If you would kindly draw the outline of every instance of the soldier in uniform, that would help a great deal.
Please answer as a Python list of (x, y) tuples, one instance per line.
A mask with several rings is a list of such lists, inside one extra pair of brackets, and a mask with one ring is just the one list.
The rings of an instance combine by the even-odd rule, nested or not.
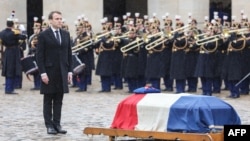
[(99, 75), (101, 80), (101, 90), (98, 92), (111, 92), (111, 88), (113, 72), (113, 62), (115, 54), (116, 43), (112, 39), (112, 35), (109, 30), (111, 26), (110, 25), (106, 27), (105, 27), (103, 32), (100, 38), (101, 38), (99, 42), (96, 45), (97, 48), (98, 46), (98, 58), (96, 68), (96, 75)]
[(196, 35), (201, 33), (201, 32), (197, 27), (197, 23), (196, 19), (191, 19), (190, 23), (189, 23), (191, 28), (188, 31), (188, 46), (186, 50), (185, 49), (186, 54), (185, 59), (186, 57), (186, 71), (187, 83), (188, 89), (187, 87), (187, 92), (196, 92), (197, 90), (198, 81), (198, 77), (195, 77), (194, 72), (195, 74), (195, 69), (197, 62), (199, 52), (199, 48), (196, 46), (195, 41), (195, 37)]
[[(19, 23), (17, 18), (15, 18), (13, 19), (14, 23), (14, 29), (20, 32), (20, 34), (25, 34), (25, 29), (24, 25), (23, 25)], [(24, 52), (26, 49), (26, 40), (19, 40), (19, 48), (21, 56), (20, 56), (21, 58), (20, 59), (24, 57)], [(22, 83), (23, 79), (22, 75), (20, 76), (16, 76), (15, 83), (15, 88), (17, 89), (21, 89), (22, 87)]]
[[(165, 38), (169, 38), (169, 39), (164, 42), (163, 43), (164, 47), (164, 51), (163, 49), (161, 56), (162, 54), (162, 60), (164, 60), (163, 65), (163, 71), (164, 75), (163, 76), (163, 80), (165, 88), (165, 89), (162, 90), (166, 91), (173, 91), (173, 79), (170, 79), (170, 66), (172, 53), (172, 49), (173, 43), (171, 39), (168, 37)], [(170, 19), (165, 19), (164, 22), (164, 26), (163, 33), (166, 34), (170, 33), (173, 30), (172, 25), (172, 20)]]
[[(34, 17), (34, 20), (33, 33), (30, 37), (28, 41), (29, 45), (28, 56), (31, 56), (35, 58), (36, 54), (36, 48), (38, 40), (38, 34), (40, 33), (41, 29), (41, 25), (38, 21), (37, 23), (38, 18), (36, 17)], [(38, 71), (31, 74), (33, 75), (34, 83), (34, 87), (30, 89), (32, 90), (40, 90), (41, 80), (41, 76), (40, 76)]]
[[(85, 66), (84, 71), (83, 71), (78, 74), (73, 74), (78, 78), (78, 82), (77, 84), (79, 88), (79, 89), (76, 90), (76, 92), (80, 92), (87, 91), (87, 88), (89, 77), (91, 77), (92, 65), (93, 65), (91, 59), (91, 55), (93, 51), (93, 45), (91, 44), (86, 45), (86, 44), (81, 45), (84, 46), (82, 49), (77, 52), (78, 54), (79, 55), (75, 54), (77, 56), (73, 56), (79, 58), (81, 62), (85, 64)], [(87, 33), (86, 28), (86, 24), (83, 22), (85, 21), (80, 21), (77, 25), (77, 29), (78, 35), (75, 40), (74, 43), (75, 47), (76, 46), (82, 43), (90, 41), (92, 37), (90, 37)], [(72, 50), (74, 48), (73, 46)]]
[[(140, 87), (144, 87), (146, 84), (145, 72), (146, 68), (147, 56), (147, 50), (145, 48), (145, 43), (142, 43), (142, 44), (137, 47), (139, 47), (138, 58), (138, 73), (137, 86)], [(139, 41), (143, 41), (145, 37), (149, 34), (149, 30), (148, 33), (146, 31), (143, 23), (143, 19), (141, 18), (139, 18), (140, 13), (135, 13), (135, 18), (136, 16), (135, 22), (136, 20), (134, 27), (135, 25), (136, 34), (137, 38), (141, 40)]]
[[(95, 70), (95, 61), (94, 54), (94, 50), (91, 46), (91, 50), (89, 50), (89, 56), (91, 64), (90, 68), (92, 69), (90, 70)], [(92, 25), (87, 21), (86, 20), (86, 25), (88, 37), (89, 35), (91, 39), (92, 37), (93, 39), (93, 34), (94, 34), (92, 29)], [(87, 78), (87, 84), (90, 85), (92, 84), (92, 71), (90, 71), (90, 77)]]
[[(72, 37), (72, 47), (75, 47), (73, 46), (79, 44), (79, 39), (77, 37), (80, 37), (81, 31), (80, 29), (82, 28), (78, 26), (81, 26), (80, 21), (78, 22), (77, 20), (75, 23), (76, 31), (75, 29), (76, 35), (76, 37), (74, 40)], [(78, 74), (73, 73), (72, 80), (72, 85), (71, 87), (73, 88), (78, 87), (77, 84), (79, 80), (78, 78)], [(74, 57), (79, 59), (77, 55), (78, 55), (78, 53), (74, 53), (72, 54), (73, 64), (74, 64), (77, 59), (74, 60)]]
[(199, 52), (198, 59), (196, 67), (195, 74), (196, 77), (200, 77), (201, 81), (202, 89), (202, 94), (205, 95), (211, 96), (212, 94), (212, 87), (213, 81), (216, 75), (216, 57), (216, 52), (219, 48), (223, 42), (223, 40), (219, 39), (215, 36), (215, 32), (213, 28), (213, 26), (210, 26), (207, 31), (206, 35), (208, 35), (203, 39), (195, 42), (199, 45)]
[(148, 18), (148, 16), (146, 15), (144, 15), (143, 28), (143, 33), (146, 34), (146, 35), (150, 33), (150, 30), (149, 32), (150, 28)]
[(147, 51), (148, 49), (147, 59), (146, 63), (147, 62), (146, 66), (145, 75), (146, 79), (151, 83), (151, 86), (155, 88), (160, 90), (160, 81), (162, 76), (163, 78), (163, 71), (162, 73), (163, 67), (162, 69), (163, 65), (162, 63), (166, 60), (162, 60), (161, 55), (162, 52), (164, 48), (161, 43), (160, 45), (157, 41), (162, 38), (161, 35), (154, 35), (160, 32), (157, 24), (152, 24), (151, 27), (151, 35), (153, 36), (150, 40), (150, 41), (146, 46)]
[(174, 33), (175, 34), (173, 40), (174, 40), (173, 43), (171, 60), (170, 73), (170, 78), (174, 80), (175, 80), (176, 88), (176, 93), (181, 93), (185, 92), (186, 73), (185, 70), (185, 50), (188, 46), (188, 43), (187, 38), (184, 33), (184, 30), (181, 30), (178, 29), (184, 27), (184, 23), (179, 19), (176, 17), (177, 18), (176, 25), (176, 30), (179, 30)]
[[(146, 84), (145, 72), (146, 68), (147, 60), (147, 52), (148, 52), (145, 47), (146, 43), (142, 43), (139, 47), (141, 48), (139, 48), (138, 57), (138, 87), (144, 87)], [(139, 39), (140, 37), (140, 40), (144, 40), (144, 39), (148, 34), (149, 36), (149, 32), (150, 31), (146, 32), (145, 27), (143, 24), (143, 20), (139, 18), (138, 18), (136, 23), (137, 31), (137, 35)]]
[(16, 77), (21, 77), (22, 75), (22, 71), (21, 64), (20, 60), (21, 56), (19, 45), (19, 40), (25, 40), (26, 38), (26, 36), (21, 34), (19, 30), (14, 29), (14, 23), (12, 19), (7, 19), (7, 28), (0, 32), (0, 38), (2, 41), (2, 43), (6, 48), (4, 52), (3, 61), (2, 76), (6, 77), (5, 78), (5, 94), (18, 94), (14, 91), (15, 87), (15, 81)]
[(126, 38), (127, 35), (125, 33), (123, 36), (121, 29), (121, 23), (117, 21), (116, 23), (115, 21), (114, 28), (115, 32), (116, 32), (113, 38), (116, 45), (114, 53), (113, 66), (113, 75), (114, 89), (116, 90), (123, 89), (123, 83), (122, 79), (123, 81), (121, 74), (121, 64), (123, 56), (122, 52), (120, 51), (121, 45), (122, 47), (121, 38)]
[[(244, 59), (245, 59), (243, 53), (246, 49), (246, 47), (250, 45), (249, 38), (250, 37), (247, 37), (243, 34), (238, 34), (237, 32), (233, 32), (229, 38), (228, 42), (227, 51), (227, 55), (226, 55), (223, 69), (222, 78), (227, 79), (228, 81), (229, 88), (230, 92), (229, 98), (239, 98), (240, 96), (240, 85), (242, 84), (236, 85), (244, 76), (245, 71), (246, 67), (245, 68), (246, 65)], [(235, 22), (231, 23), (234, 24), (231, 26), (237, 28), (235, 29), (240, 29), (240, 24)]]
[[(222, 63), (223, 59), (223, 53), (222, 49), (224, 45), (223, 41), (222, 43), (221, 41), (220, 43), (217, 50), (215, 52), (215, 71), (216, 69), (214, 76), (212, 84), (212, 93), (217, 94), (219, 94), (221, 90), (222, 83), (221, 74), (221, 68), (223, 61)], [(214, 24), (213, 22), (213, 26), (214, 34), (220, 35), (224, 35), (222, 33), (222, 24), (220, 22), (219, 17)]]
[[(227, 50), (226, 52), (227, 46), (226, 42), (224, 42), (222, 46), (221, 50), (219, 50), (220, 58), (219, 56), (220, 64), (218, 65), (220, 69), (220, 73), (223, 73), (221, 72), (224, 61), (226, 54)], [(222, 29), (224, 33), (222, 33), (226, 35), (224, 36), (230, 36), (225, 34), (227, 34), (226, 31), (230, 30), (231, 26), (231, 24), (228, 20), (228, 17), (227, 16), (223, 16), (223, 27)], [(224, 83), (224, 88), (220, 89), (223, 90), (229, 90), (228, 84), (226, 79), (222, 79), (221, 77), (222, 81), (221, 83)]]
[(125, 45), (121, 48), (122, 53), (123, 51), (122, 69), (122, 76), (127, 80), (128, 86), (129, 91), (127, 92), (132, 93), (137, 87), (138, 89), (138, 54), (140, 50), (140, 46), (136, 46), (138, 45), (136, 44), (138, 39), (136, 33), (137, 32), (135, 28), (133, 27), (129, 28), (128, 39), (123, 41)]
[(41, 31), (43, 31), (49, 28), (49, 25), (48, 20), (47, 22), (45, 18), (47, 17), (43, 16), (42, 17), (42, 24)]
[[(69, 29), (68, 24), (67, 25), (64, 18), (63, 20), (62, 29), (68, 31), (69, 33)], [(71, 35), (71, 46), (73, 46), (74, 40), (73, 42), (73, 37)]]
[[(249, 45), (250, 44), (246, 44), (246, 46), (242, 53), (243, 53), (244, 62), (241, 62), (245, 64), (244, 67), (244, 74), (243, 74), (244, 76), (248, 75), (249, 72), (250, 74), (249, 64), (250, 66), (250, 59), (249, 61), (250, 55), (250, 50)], [(249, 93), (249, 85), (250, 81), (249, 77), (247, 78), (243, 81), (241, 82), (240, 87), (240, 95), (248, 95)], [(246, 28), (249, 30), (247, 31), (245, 32), (247, 33), (243, 33), (244, 35), (247, 39), (247, 43), (249, 42), (250, 33), (249, 31), (250, 26), (247, 20), (247, 18), (244, 18), (241, 28)]]

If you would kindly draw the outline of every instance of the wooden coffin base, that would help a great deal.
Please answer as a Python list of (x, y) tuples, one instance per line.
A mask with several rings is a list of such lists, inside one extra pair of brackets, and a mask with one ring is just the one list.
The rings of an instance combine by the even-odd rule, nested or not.
[(109, 136), (109, 141), (115, 141), (115, 138), (118, 137), (131, 137), (141, 139), (152, 139), (158, 141), (203, 141), (223, 141), (224, 139), (223, 132), (217, 133), (203, 133), (205, 134), (199, 133), (187, 133), (171, 132), (167, 132), (147, 131), (128, 130), (118, 129), (107, 128), (91, 127), (86, 127), (83, 131), (84, 134), (91, 135), (102, 135)]

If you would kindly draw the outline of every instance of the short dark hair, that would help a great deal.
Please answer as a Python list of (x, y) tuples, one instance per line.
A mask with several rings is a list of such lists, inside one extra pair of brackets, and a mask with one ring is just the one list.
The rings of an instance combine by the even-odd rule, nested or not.
[(53, 19), (53, 14), (56, 13), (60, 15), (61, 15), (63, 14), (59, 11), (51, 11), (48, 16), (48, 19), (51, 20)]
[(8, 28), (9, 27), (13, 27), (14, 23), (12, 20), (7, 20), (6, 24)]

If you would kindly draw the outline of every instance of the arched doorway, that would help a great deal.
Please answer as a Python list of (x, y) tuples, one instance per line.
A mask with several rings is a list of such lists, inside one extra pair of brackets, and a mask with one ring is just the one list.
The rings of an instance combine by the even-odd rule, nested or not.
[(228, 17), (228, 21), (230, 21), (231, 23), (232, 9), (231, 11), (232, 5), (232, 0), (210, 0), (210, 8), (209, 6), (210, 10), (209, 12), (210, 22), (214, 17), (214, 12), (218, 12), (218, 15), (219, 17), (222, 21), (223, 23), (223, 16), (227, 16)]
[(33, 34), (33, 29), (32, 29), (34, 21), (33, 19), (34, 17), (38, 17), (38, 22), (40, 22), (40, 24), (42, 20), (41, 18), (43, 14), (43, 0), (27, 0), (27, 31), (28, 37)]
[(129, 12), (131, 13), (131, 17), (134, 17), (134, 13), (138, 12), (139, 14), (140, 12), (140, 17), (143, 18), (143, 15), (147, 15), (147, 0), (104, 0), (104, 12), (103, 16), (108, 18), (109, 21), (113, 22), (113, 18), (116, 17), (118, 17), (121, 22), (123, 22), (123, 18), (122, 20), (123, 15), (126, 15), (127, 12)]

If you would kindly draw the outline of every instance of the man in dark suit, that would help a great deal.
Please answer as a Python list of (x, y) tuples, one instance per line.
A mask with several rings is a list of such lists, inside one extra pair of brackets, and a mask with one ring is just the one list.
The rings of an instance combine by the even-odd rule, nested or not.
[(36, 58), (39, 71), (41, 75), (42, 85), (41, 83), (40, 93), (44, 95), (43, 106), (43, 110), (45, 125), (47, 128), (47, 134), (54, 134), (60, 133), (64, 134), (68, 132), (62, 129), (60, 122), (61, 120), (61, 112), (63, 97), (64, 93), (68, 93), (69, 91), (68, 85), (72, 80), (72, 56), (70, 36), (69, 32), (61, 29), (62, 25), (62, 16), (61, 12), (57, 11), (52, 11), (48, 17), (50, 23), (50, 27), (42, 32), (38, 35), (37, 54)]

